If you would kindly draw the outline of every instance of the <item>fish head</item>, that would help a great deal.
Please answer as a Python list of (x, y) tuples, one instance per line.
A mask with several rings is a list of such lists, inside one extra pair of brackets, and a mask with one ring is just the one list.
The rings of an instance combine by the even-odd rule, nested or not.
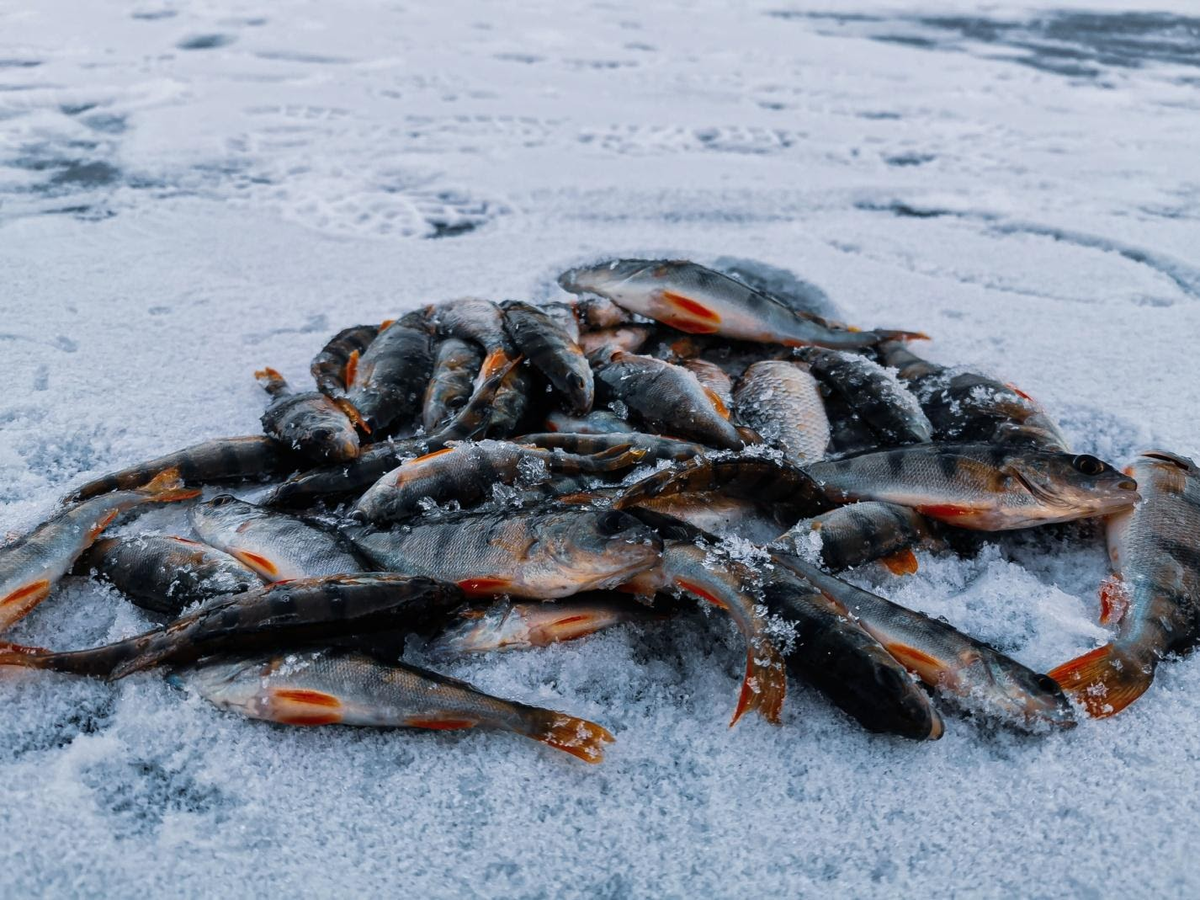
[(552, 554), (557, 562), (580, 576), (581, 582), (591, 586), (607, 586), (623, 582), (656, 564), (662, 553), (662, 540), (655, 531), (628, 513), (610, 509), (580, 511), (554, 516), (543, 531)]
[(975, 656), (963, 670), (963, 686), (974, 699), (982, 703), (986, 710), (1000, 720), (1022, 725), (1029, 730), (1036, 731), (1072, 727), (1075, 723), (1074, 709), (1057, 682), (1049, 676), (1035, 672), (1004, 658), (990, 655), (986, 657)]
[(589, 293), (611, 298), (619, 291), (622, 285), (644, 274), (651, 275), (653, 270), (663, 264), (659, 262), (642, 259), (620, 259), (569, 269), (559, 276), (558, 283), (566, 291), (577, 294)]
[(224, 493), (191, 507), (188, 514), (191, 525), (205, 541), (210, 541), (219, 536), (232, 535), (246, 522), (261, 516), (265, 511), (254, 504), (239, 499), (230, 494)]
[(1136, 481), (1102, 460), (1090, 455), (1046, 452), (1031, 452), (1012, 455), (1001, 464), (1000, 471), (1037, 499), (1042, 507), (1060, 516), (1071, 518), (1106, 515), (1130, 508), (1139, 500)]

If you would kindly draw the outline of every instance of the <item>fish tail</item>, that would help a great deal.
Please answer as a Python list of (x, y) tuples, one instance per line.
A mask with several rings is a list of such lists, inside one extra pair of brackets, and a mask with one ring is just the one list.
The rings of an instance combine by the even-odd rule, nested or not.
[(160, 473), (138, 490), (148, 495), (153, 502), (172, 502), (194, 498), (201, 494), (201, 490), (185, 487), (178, 467), (173, 467)]
[(779, 724), (786, 691), (786, 672), (783, 660), (777, 649), (764, 638), (758, 647), (752, 645), (747, 648), (747, 665), (737, 706), (730, 723), (731, 728), (747, 710), (755, 710), (770, 723)]
[(607, 729), (595, 723), (551, 710), (532, 709), (526, 717), (524, 735), (570, 754), (589, 763), (600, 763), (603, 758), (604, 745), (614, 742), (615, 738)]
[(898, 341), (931, 340), (930, 336), (922, 332), (918, 332), (898, 330), (876, 330), (872, 332), (880, 343), (890, 341)]
[(270, 367), (265, 367), (255, 372), (255, 378), (270, 395), (275, 396), (288, 391), (288, 384), (282, 375), (276, 370)]
[(1085, 707), (1089, 715), (1095, 718), (1107, 718), (1120, 712), (1141, 696), (1153, 681), (1155, 664), (1152, 656), (1149, 663), (1130, 654), (1111, 642), (1059, 666), (1048, 673), (1070, 697)]
[(511, 361), (511, 359), (503, 348), (498, 348), (489, 352), (482, 363), (479, 376), (481, 382), (504, 369)]
[(333, 398), (333, 403), (338, 406), (351, 422), (355, 426), (368, 435), (372, 432), (369, 424), (353, 404), (345, 397)]
[(54, 667), (48, 663), (48, 658), (54, 655), (52, 651), (42, 648), (6, 642), (0, 642), (0, 667), (17, 667), (39, 669), (50, 669)]

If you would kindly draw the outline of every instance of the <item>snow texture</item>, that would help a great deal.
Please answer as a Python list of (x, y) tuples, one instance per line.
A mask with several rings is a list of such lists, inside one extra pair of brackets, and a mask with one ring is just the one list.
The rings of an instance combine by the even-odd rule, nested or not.
[[(266, 363), (304, 385), (309, 360), (333, 331), (453, 295), (554, 298), (557, 271), (606, 255), (760, 259), (856, 325), (926, 330), (933, 360), (982, 368), (1020, 386), (1047, 406), (1077, 448), (1116, 462), (1150, 444), (1198, 456), (1196, 339), (1200, 334), (1200, 18), (1188, 0), (1163, 0), (1160, 12), (1131, 12), (1111, 0), (1047, 6), (876, 3), (710, 2), (309, 3), (298, 0), (14, 0), (0, 7), (0, 339), (7, 387), (0, 399), (0, 534), (25, 531), (50, 513), (58, 496), (87, 477), (212, 436), (256, 433), (265, 397), (251, 373)], [(1200, 891), (1195, 802), (1200, 786), (1200, 659), (1163, 665), (1149, 694), (1116, 719), (1033, 739), (950, 718), (944, 739), (928, 746), (865, 734), (804, 686), (793, 684), (781, 728), (748, 718), (728, 729), (742, 667), (740, 641), (721, 617), (696, 614), (534, 652), (488, 655), (443, 669), (495, 693), (598, 720), (618, 737), (602, 766), (590, 767), (516, 736), (282, 728), (221, 713), (149, 673), (112, 685), (33, 672), (0, 678), (0, 894), (7, 896), (354, 895), (556, 897), (1196, 896)], [(945, 618), (1035, 667), (1050, 667), (1100, 642), (1096, 593), (1105, 562), (1096, 530), (1065, 528), (990, 542), (975, 559), (921, 555), (921, 572), (903, 581), (871, 568), (855, 575), (897, 600)], [(73, 577), (13, 633), (18, 640), (70, 649), (133, 634), (151, 620), (110, 589)], [(181, 511), (159, 508), (137, 522), (137, 530), (179, 531)]]

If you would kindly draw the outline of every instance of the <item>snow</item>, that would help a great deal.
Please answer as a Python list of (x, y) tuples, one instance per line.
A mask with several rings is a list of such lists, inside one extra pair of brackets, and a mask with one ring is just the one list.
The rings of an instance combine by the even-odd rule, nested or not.
[[(555, 297), (559, 270), (608, 255), (756, 259), (785, 272), (855, 325), (926, 330), (932, 360), (992, 371), (1042, 401), (1078, 450), (1119, 462), (1147, 444), (1200, 456), (1195, 343), (1200, 330), (1199, 20), (1124, 11), (1121, 1), (919, 5), (904, 2), (582, 3), (428, 4), (138, 0), (13, 2), (0, 8), (0, 332), (7, 389), (0, 398), (0, 536), (36, 525), (69, 487), (108, 470), (213, 436), (255, 433), (265, 400), (252, 371), (269, 363), (297, 385), (328, 334), (446, 296)], [(722, 618), (698, 613), (532, 652), (486, 655), (442, 669), (492, 692), (600, 721), (618, 738), (598, 768), (510, 735), (284, 729), (220, 713), (150, 673), (111, 686), (34, 672), (0, 677), (0, 868), (4, 895), (384, 894), (539, 896), (1191, 896), (1200, 891), (1194, 806), (1200, 779), (1200, 659), (1162, 666), (1150, 693), (1119, 717), (1051, 736), (1023, 737), (950, 717), (944, 739), (924, 746), (865, 734), (802, 685), (792, 684), (781, 728), (747, 718), (728, 729), (745, 651)], [(1105, 561), (1095, 532), (1061, 529), (1036, 539), (1001, 538), (968, 560), (920, 554), (921, 572), (902, 581), (870, 568), (856, 577), (902, 602), (941, 616), (1038, 668), (1061, 662), (1102, 640), (1095, 600)], [(13, 633), (14, 639), (68, 649), (136, 633), (151, 620), (108, 588), (73, 578)], [(136, 530), (180, 530), (179, 511), (160, 508), (137, 522)], [(1195, 4), (1160, 0), (1179, 17)]]

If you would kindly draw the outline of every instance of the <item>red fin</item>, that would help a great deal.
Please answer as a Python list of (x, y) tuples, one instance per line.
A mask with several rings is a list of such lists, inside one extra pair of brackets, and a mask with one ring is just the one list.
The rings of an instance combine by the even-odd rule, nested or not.
[(1111, 575), (1102, 582), (1099, 595), (1100, 601), (1100, 624), (1114, 625), (1122, 619), (1129, 606), (1130, 602), (1127, 589), (1120, 575)]
[(393, 324), (395, 323), (396, 319), (390, 318), (382, 321), (377, 332), (381, 333)]
[(202, 491), (184, 487), (179, 469), (175, 466), (160, 473), (138, 490), (153, 495), (152, 499), (156, 502), (173, 502), (198, 497)]
[(343, 373), (343, 382), (347, 388), (351, 387), (354, 383), (357, 372), (360, 355), (358, 350), (353, 350), (350, 354), (345, 365)]
[(315, 726), (339, 723), (342, 719), (342, 702), (336, 697), (324, 692), (306, 689), (270, 688), (268, 692), (269, 700), (270, 719), (278, 723), (301, 726)]
[(469, 596), (484, 596), (501, 593), (508, 593), (513, 584), (512, 579), (492, 577), (481, 577), (460, 581), (457, 586)]
[(730, 722), (731, 728), (747, 710), (755, 709), (770, 723), (779, 724), (786, 691), (786, 672), (783, 660), (777, 649), (764, 639), (759, 639), (763, 646), (747, 648), (747, 665), (737, 706)]
[(441, 719), (433, 717), (422, 718), (418, 717), (405, 719), (404, 726), (411, 727), (438, 730), (458, 730), (471, 728), (478, 724), (474, 721), (466, 719)]
[(112, 510), (106, 514), (92, 526), (89, 532), (89, 542), (94, 541), (119, 514), (119, 510)]
[(916, 508), (918, 512), (931, 518), (952, 520), (976, 513), (977, 509), (967, 506), (948, 504), (934, 504), (936, 505), (920, 506)]
[(412, 466), (436, 457), (450, 453), (457, 448), (447, 447), (410, 460), (404, 465), (408, 466)]
[(715, 391), (707, 387), (702, 387), (711, 402), (716, 412), (724, 419), (728, 420), (730, 417), (730, 412), (721, 398)]
[(479, 376), (480, 382), (503, 370), (510, 362), (510, 360), (502, 348), (490, 352), (485, 358), (481, 366)]
[(604, 745), (615, 741), (614, 737), (608, 730), (596, 723), (548, 710), (531, 711), (529, 727), (525, 734), (529, 737), (570, 754), (588, 763), (602, 762)]
[(710, 592), (691, 582), (677, 578), (674, 583), (679, 588), (693, 594), (710, 603), (720, 608), (724, 609), (728, 609), (728, 604)]
[[(12, 611), (3, 608), (10, 607), (25, 606), (18, 614), (18, 618), (47, 596), (50, 592), (51, 584), (49, 580), (42, 579), (20, 587), (0, 600), (0, 610), (5, 610), (0, 616), (0, 622), (7, 620)], [(14, 620), (8, 620), (7, 624), (11, 624)]]
[(719, 315), (701, 303), (684, 295), (664, 289), (661, 293), (662, 298), (675, 308), (685, 313), (692, 318), (711, 323), (709, 327), (711, 331), (716, 331), (716, 327), (722, 321)]
[(1036, 405), (1036, 401), (1029, 395), (1012, 383), (1006, 383), (1006, 386), (1019, 396), (1028, 401)]
[(371, 429), (368, 422), (364, 419), (355, 406), (345, 397), (332, 398), (334, 404), (338, 406), (351, 422), (355, 426), (361, 430), (366, 434), (371, 434)]
[(920, 567), (914, 552), (907, 548), (885, 557), (879, 560), (891, 573), (902, 576), (916, 573)]
[(235, 550), (229, 551), (231, 555), (268, 579), (275, 579), (279, 572), (278, 567), (267, 557), (245, 550)]
[(938, 684), (942, 675), (946, 670), (946, 665), (931, 655), (904, 644), (898, 643), (886, 643), (885, 648), (894, 659), (910, 671), (916, 673), (926, 684)]
[(1062, 665), (1046, 674), (1057, 681), (1064, 691), (1083, 706), (1092, 717), (1105, 718), (1116, 714), (1132, 703), (1148, 689), (1153, 679), (1153, 668), (1130, 658), (1112, 644), (1107, 644)]

